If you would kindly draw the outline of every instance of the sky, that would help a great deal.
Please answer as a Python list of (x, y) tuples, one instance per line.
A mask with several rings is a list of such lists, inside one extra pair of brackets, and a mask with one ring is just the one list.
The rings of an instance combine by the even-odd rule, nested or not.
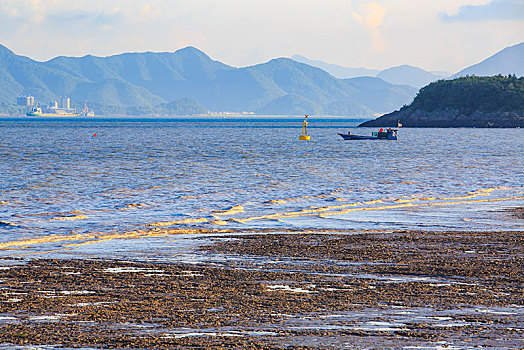
[(211, 58), (233, 66), (247, 66), (262, 63), (277, 57), (290, 57), (295, 54), (343, 66), (383, 69), (404, 64), (408, 64), (432, 71), (444, 71), (453, 73), (483, 60), (504, 48), (524, 41), (524, 0), (226, 0), (0, 0), (0, 43), (18, 54), (42, 61), (58, 56), (82, 56), (87, 54), (106, 56), (127, 52), (172, 52), (187, 46), (194, 46), (208, 54)]

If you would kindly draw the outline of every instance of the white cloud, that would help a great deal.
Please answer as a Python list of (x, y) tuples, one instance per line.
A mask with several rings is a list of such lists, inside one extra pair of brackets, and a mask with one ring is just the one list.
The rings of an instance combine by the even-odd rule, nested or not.
[(386, 8), (377, 1), (370, 2), (357, 2), (353, 7), (352, 15), (355, 20), (367, 29), (373, 44), (373, 52), (378, 53), (384, 52), (388, 48), (388, 43), (383, 34), (381, 28), (382, 25), (387, 12)]
[(505, 21), (524, 20), (524, 0), (493, 0), (486, 4), (474, 5), (465, 5), (461, 6), (456, 14), (449, 14), (445, 12), (440, 13), (440, 19), (445, 22), (474, 21), (499, 20)]
[(379, 3), (377, 1), (373, 2), (358, 4), (356, 10), (352, 12), (353, 17), (360, 23), (368, 27), (373, 28), (377, 28), (381, 26), (385, 15), (386, 15), (386, 8)]

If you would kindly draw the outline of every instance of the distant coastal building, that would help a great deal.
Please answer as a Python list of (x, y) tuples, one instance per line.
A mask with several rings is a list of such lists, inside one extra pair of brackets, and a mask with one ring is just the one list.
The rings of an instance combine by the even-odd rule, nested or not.
[(70, 109), (70, 98), (68, 97), (62, 96), (64, 97), (60, 97), (60, 108), (65, 109)]
[(20, 106), (33, 106), (35, 103), (34, 97), (32, 96), (21, 96), (17, 97), (17, 105)]
[(17, 104), (21, 106), (32, 106), (31, 110), (27, 112), (27, 116), (42, 117), (61, 117), (94, 116), (93, 110), (89, 109), (86, 101), (83, 111), (77, 112), (76, 108), (71, 108), (71, 101), (69, 97), (61, 96), (59, 97), (58, 101), (50, 100), (47, 104), (43, 103), (38, 103), (35, 105), (34, 97), (28, 96), (22, 96), (17, 98)]

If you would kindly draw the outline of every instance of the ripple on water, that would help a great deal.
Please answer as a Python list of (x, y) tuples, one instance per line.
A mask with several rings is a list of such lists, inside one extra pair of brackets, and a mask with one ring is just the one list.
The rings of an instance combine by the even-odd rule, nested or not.
[[(312, 142), (296, 142), (296, 134), (301, 125), (299, 120), (265, 122), (262, 129), (260, 121), (239, 121), (233, 129), (219, 122), (211, 123), (169, 120), (156, 122), (131, 120), (114, 123), (98, 121), (5, 121), (0, 128), (3, 146), (0, 150), (1, 199), (0, 243), (21, 238), (29, 239), (47, 235), (83, 235), (137, 232), (147, 226), (187, 229), (198, 228), (206, 229), (299, 228), (372, 229), (378, 228), (411, 229), (515, 230), (523, 228), (521, 220), (499, 210), (520, 205), (524, 199), (522, 183), (523, 162), (515, 162), (515, 150), (524, 148), (523, 130), (435, 129), (429, 134), (426, 129), (401, 129), (399, 142), (345, 142), (338, 139), (337, 131), (357, 124), (353, 121), (324, 121), (319, 118), (310, 122), (323, 127), (313, 128)], [(91, 138), (93, 128), (103, 137)]]

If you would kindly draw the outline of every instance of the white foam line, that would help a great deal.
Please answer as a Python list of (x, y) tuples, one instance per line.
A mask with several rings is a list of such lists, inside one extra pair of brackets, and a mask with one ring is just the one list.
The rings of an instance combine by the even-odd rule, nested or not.
[(300, 288), (291, 288), (290, 286), (286, 285), (268, 285), (267, 288), (274, 291), (287, 291), (297, 293), (317, 293), (314, 291), (308, 290)]
[(437, 350), (459, 350), (464, 348), (448, 345), (450, 346), (444, 345), (446, 346), (442, 346), (436, 345), (438, 346), (409, 346), (402, 348), (405, 349), (418, 349)]
[(135, 273), (139, 272), (156, 273), (162, 273), (165, 271), (163, 270), (159, 270), (143, 268), (127, 267), (118, 267), (116, 268), (107, 268), (103, 271), (105, 272), (114, 273)]
[(164, 335), (163, 338), (174, 338), (176, 339), (190, 337), (242, 337), (245, 335), (234, 333), (227, 333), (207, 332), (191, 332), (193, 333), (175, 334)]
[(83, 291), (60, 291), (61, 294), (70, 295), (74, 295), (74, 294), (78, 295), (91, 294), (95, 294), (95, 292), (93, 291), (81, 290)]
[(59, 320), (61, 317), (57, 315), (54, 315), (50, 316), (33, 316), (29, 317), (29, 320), (32, 321), (43, 321), (47, 320), (48, 321), (52, 321)]

